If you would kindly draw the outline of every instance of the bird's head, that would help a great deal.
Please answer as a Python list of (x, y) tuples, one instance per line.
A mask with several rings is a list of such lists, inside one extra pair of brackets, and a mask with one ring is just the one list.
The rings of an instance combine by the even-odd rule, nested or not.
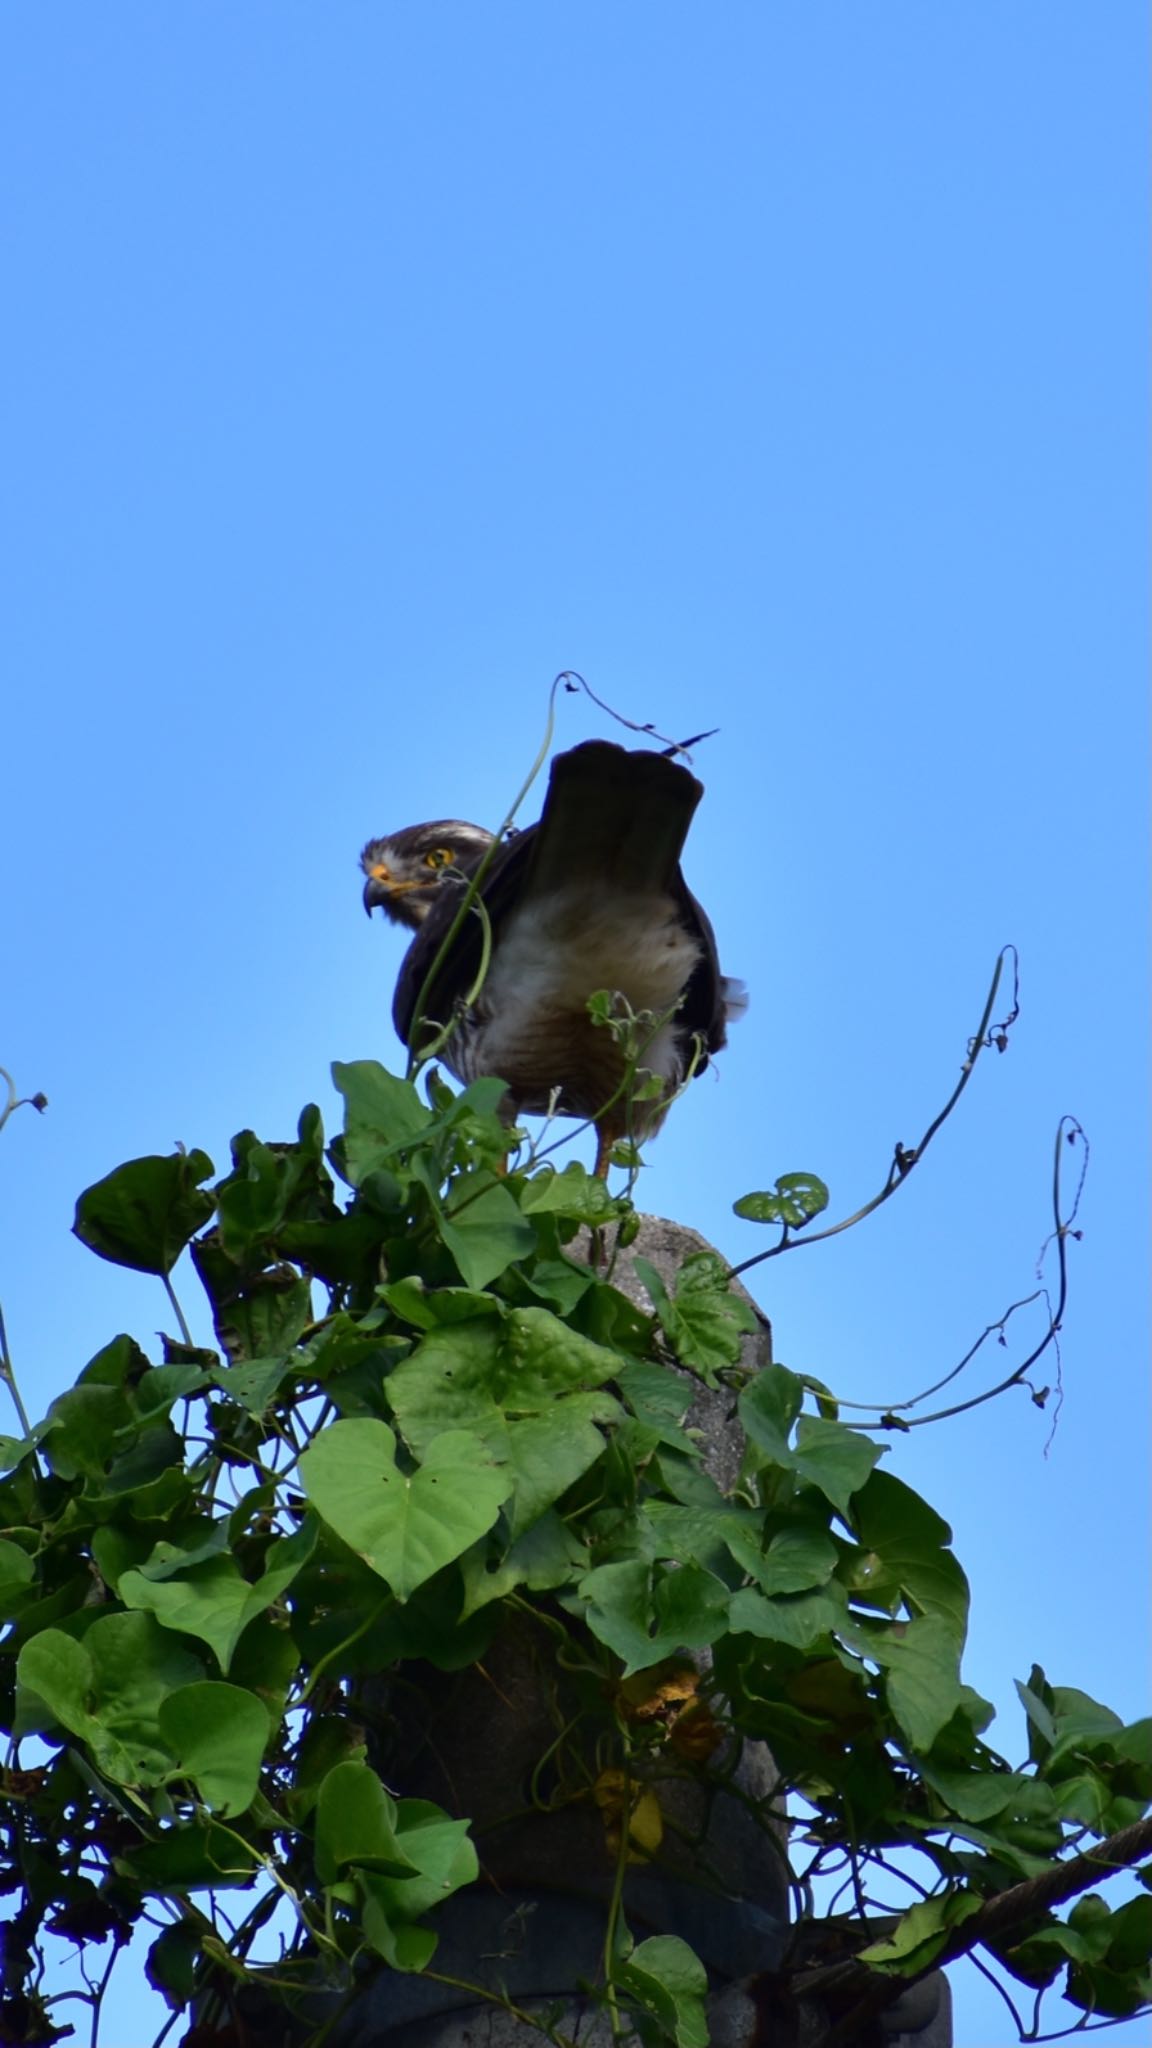
[(366, 877), (362, 898), (368, 915), (378, 906), (394, 921), (418, 929), (436, 899), (436, 893), (444, 881), (470, 875), (491, 843), (493, 835), (481, 828), (459, 820), (441, 820), (403, 829), (391, 835), (369, 841), (361, 855), (361, 865)]

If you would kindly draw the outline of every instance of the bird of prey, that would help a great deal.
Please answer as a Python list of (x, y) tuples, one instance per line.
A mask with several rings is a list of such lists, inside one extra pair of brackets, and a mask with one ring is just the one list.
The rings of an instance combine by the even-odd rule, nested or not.
[[(398, 1036), (418, 1053), (448, 1024), (454, 1027), (436, 1054), (462, 1083), (496, 1075), (507, 1083), (506, 1113), (558, 1113), (594, 1122), (598, 1132), (595, 1174), (605, 1177), (612, 1147), (624, 1134), (639, 1139), (657, 1129), (678, 1086), (726, 1042), (726, 1021), (743, 1007), (742, 985), (721, 976), (712, 926), (683, 879), (678, 861), (703, 787), (686, 769), (664, 754), (592, 740), (554, 758), (541, 820), (497, 846), (476, 890), (486, 917), (469, 909), (439, 958), (471, 877), (493, 845), (493, 834), (466, 822), (440, 819), (370, 840), (363, 850), (364, 903), (417, 933), (400, 968), (392, 1014)], [(638, 1054), (588, 1012), (589, 997), (604, 989), (622, 996), (633, 1013), (648, 1013)], [(636, 1092), (628, 1058), (659, 1082)], [(491, 935), (491, 960), (478, 991), (486, 922)]]

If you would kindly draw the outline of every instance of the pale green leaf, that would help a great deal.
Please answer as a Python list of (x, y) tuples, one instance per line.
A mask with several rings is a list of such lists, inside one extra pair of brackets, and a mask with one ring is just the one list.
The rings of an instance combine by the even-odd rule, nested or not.
[(460, 1555), (492, 1525), (514, 1482), (475, 1434), (450, 1429), (429, 1441), (421, 1467), (414, 1472), (401, 1471), (396, 1462), (396, 1439), (385, 1423), (366, 1418), (337, 1421), (322, 1432), (301, 1458), (299, 1469), (304, 1487), (322, 1517), (349, 1546), (385, 1580), (402, 1602), (429, 1577)]

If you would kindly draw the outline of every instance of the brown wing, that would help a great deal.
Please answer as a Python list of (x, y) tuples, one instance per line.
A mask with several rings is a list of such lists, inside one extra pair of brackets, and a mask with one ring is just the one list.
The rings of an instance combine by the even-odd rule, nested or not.
[[(513, 908), (577, 884), (594, 899), (615, 889), (635, 895), (673, 895), (687, 929), (701, 942), (702, 954), (689, 980), (677, 1024), (686, 1041), (697, 1033), (708, 1051), (716, 1051), (725, 1041), (726, 1006), (714, 935), (709, 920), (683, 880), (678, 861), (703, 787), (687, 770), (665, 755), (593, 740), (554, 758), (542, 818), (499, 850), (478, 890), (497, 946), (503, 920)], [(462, 903), (464, 884), (447, 882), (403, 961), (392, 1010), (397, 1035), (410, 1046), (421, 992)], [(482, 957), (481, 919), (469, 909), (421, 1004), (425, 1017), (443, 1025), (474, 986)]]

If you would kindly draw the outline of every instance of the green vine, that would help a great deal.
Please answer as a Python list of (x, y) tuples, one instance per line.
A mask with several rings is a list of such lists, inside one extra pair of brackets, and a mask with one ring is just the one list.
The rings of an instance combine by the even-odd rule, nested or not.
[[(257, 1990), (296, 2014), (297, 2039), (318, 2048), (374, 1973), (419, 1975), (492, 2001), (563, 2045), (562, 2020), (489, 1981), (436, 1974), (437, 1913), (497, 1865), (509, 1832), (566, 1819), (600, 1830), (604, 1919), (599, 1976), (581, 1995), (608, 2012), (614, 2041), (704, 2048), (710, 1987), (702, 1962), (674, 1935), (635, 1940), (628, 1923), (630, 1875), (679, 1852), (713, 1893), (724, 1888), (703, 1829), (678, 1810), (677, 1785), (731, 1799), (763, 1832), (812, 1933), (814, 1887), (841, 1873), (853, 1899), (848, 1962), (793, 1949), (776, 1972), (784, 1996), (822, 2000), (834, 2041), (939, 1963), (970, 1952), (1038, 1993), (1057, 1983), (1080, 2015), (1126, 2016), (1150, 2003), (1151, 1895), (1108, 1908), (1100, 1881), (1152, 1854), (1152, 1724), (1125, 1725), (1085, 1693), (1033, 1671), (1022, 1689), (1030, 1754), (1010, 1763), (985, 1742), (991, 1711), (960, 1674), (969, 1592), (945, 1523), (886, 1466), (886, 1446), (842, 1415), (834, 1392), (753, 1355), (763, 1327), (717, 1253), (690, 1256), (671, 1285), (636, 1259), (652, 1308), (643, 1312), (588, 1255), (584, 1233), (634, 1230), (633, 1204), (583, 1171), (509, 1153), (498, 1080), (454, 1094), (430, 1071), (415, 1083), (365, 1061), (334, 1068), (345, 1128), (327, 1148), (318, 1110), (306, 1108), (292, 1143), (237, 1136), (225, 1176), (199, 1151), (129, 1161), (80, 1196), (75, 1231), (97, 1255), (162, 1279), (179, 1328), (153, 1360), (127, 1334), (112, 1337), (34, 1425), (19, 1405), (6, 1338), (1, 1357), (22, 1433), (0, 1440), (0, 1665), (9, 1753), (0, 1788), (5, 1861), (19, 1892), (4, 1948), (0, 2038), (47, 2044), (70, 2032), (66, 2001), (85, 1998), (97, 2029), (111, 1969), (135, 1929), (153, 1923), (147, 1973), (173, 2011), (222, 2028), (241, 1990)], [(509, 1645), (539, 1679), (542, 1734), (521, 1799), (480, 1819), (413, 1785), (404, 1742), (421, 1731), (428, 1677), (466, 1673), (500, 1726)], [(725, 1389), (737, 1411), (744, 1458), (727, 1494), (710, 1474), (691, 1404), (701, 1389)], [(795, 1234), (819, 1208), (816, 1176), (788, 1175), (741, 1210)], [(214, 1341), (196, 1342), (169, 1279), (186, 1250), (202, 1285)], [(45, 1960), (59, 1939), (100, 1953), (82, 1992), (53, 1991)], [(781, 1781), (761, 1797), (736, 1778), (744, 1744), (769, 1746)], [(897, 1857), (916, 1866), (902, 1918), (878, 1912)], [(651, 1023), (606, 1011), (639, 1059)], [(1069, 1223), (1056, 1182), (1062, 1308)]]

